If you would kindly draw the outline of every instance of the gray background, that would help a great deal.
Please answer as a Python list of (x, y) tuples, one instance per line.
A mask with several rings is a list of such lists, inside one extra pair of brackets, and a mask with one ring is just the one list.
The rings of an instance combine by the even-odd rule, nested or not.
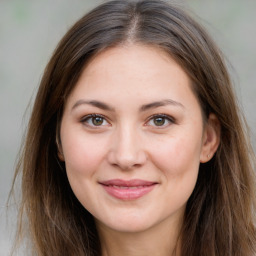
[[(51, 54), (57, 43), (71, 25), (88, 10), (103, 1), (95, 0), (36, 0), (32, 1), (26, 0), (0, 0), (0, 125), (0, 228), (0, 256), (8, 254), (13, 239), (15, 222), (15, 209), (12, 204), (6, 215), (6, 202), (11, 183), (17, 154), (31, 109), (31, 105), (27, 108), (29, 101), (33, 101), (44, 68)], [(184, 1), (176, 1), (193, 10), (212, 35), (226, 55), (232, 65), (231, 69), (232, 77), (235, 83), (238, 98), (248, 120), (251, 130), (251, 137), (255, 149), (256, 141), (256, 117), (255, 113), (256, 103), (256, 77), (255, 73), (256, 63), (256, 0), (186, 0)]]

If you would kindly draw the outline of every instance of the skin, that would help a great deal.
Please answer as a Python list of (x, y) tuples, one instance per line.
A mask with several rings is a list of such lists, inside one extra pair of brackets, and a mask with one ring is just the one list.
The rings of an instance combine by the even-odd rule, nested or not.
[[(65, 162), (69, 182), (76, 196), (83, 206), (94, 216), (102, 245), (102, 255), (170, 255), (178, 245), (178, 238), (186, 203), (195, 186), (200, 162), (206, 162), (214, 155), (219, 143), (219, 127), (217, 118), (211, 113), (207, 122), (203, 122), (202, 113), (198, 100), (191, 89), (190, 80), (181, 67), (162, 50), (150, 46), (129, 44), (108, 49), (96, 56), (85, 68), (76, 86), (67, 101), (62, 119), (60, 135), (61, 139), (61, 147), (59, 151), (59, 158)], [(155, 182), (154, 188), (148, 193), (134, 200), (118, 199), (107, 193), (100, 181), (118, 179), (126, 180), (137, 179)], [(100, 115), (97, 120), (92, 114)], [(96, 104), (95, 101), (106, 104)], [(151, 104), (156, 102), (161, 102), (161, 104)]]

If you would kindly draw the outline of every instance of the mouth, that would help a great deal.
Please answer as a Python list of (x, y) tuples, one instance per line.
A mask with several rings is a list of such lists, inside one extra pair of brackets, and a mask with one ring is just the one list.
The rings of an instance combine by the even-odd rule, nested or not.
[(110, 180), (99, 182), (99, 183), (105, 190), (109, 195), (118, 199), (125, 200), (134, 200), (139, 198), (147, 194), (155, 188), (155, 186), (159, 183), (155, 182), (148, 181), (136, 179), (132, 180), (128, 180), (113, 179), (115, 180)]

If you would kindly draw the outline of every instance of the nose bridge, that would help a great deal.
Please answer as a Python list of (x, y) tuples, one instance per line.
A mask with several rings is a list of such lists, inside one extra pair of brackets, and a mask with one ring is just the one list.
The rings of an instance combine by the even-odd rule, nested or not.
[(111, 164), (117, 165), (123, 169), (129, 169), (135, 166), (142, 165), (146, 159), (145, 151), (144, 150), (142, 140), (140, 134), (138, 130), (135, 126), (131, 124), (126, 122), (121, 125), (117, 128), (113, 139), (113, 143), (110, 152), (110, 160)]
[(123, 125), (123, 127), (120, 127), (117, 138), (117, 150), (119, 154), (127, 157), (130, 155), (132, 155), (131, 156), (135, 154), (137, 150), (137, 145), (136, 140), (138, 143), (139, 138), (137, 137), (139, 137), (137, 133), (136, 128), (131, 125), (127, 124), (128, 125)]

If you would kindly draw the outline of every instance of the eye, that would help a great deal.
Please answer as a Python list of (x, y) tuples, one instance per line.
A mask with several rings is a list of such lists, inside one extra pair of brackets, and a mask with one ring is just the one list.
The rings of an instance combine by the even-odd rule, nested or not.
[(147, 122), (146, 125), (151, 126), (162, 128), (164, 128), (168, 126), (173, 123), (174, 123), (174, 118), (173, 118), (170, 116), (162, 114), (157, 114), (159, 115), (155, 115), (151, 117), (150, 118)]
[(109, 125), (109, 123), (103, 116), (96, 114), (91, 114), (86, 116), (80, 121), (84, 124), (91, 127), (96, 127), (105, 126)]

